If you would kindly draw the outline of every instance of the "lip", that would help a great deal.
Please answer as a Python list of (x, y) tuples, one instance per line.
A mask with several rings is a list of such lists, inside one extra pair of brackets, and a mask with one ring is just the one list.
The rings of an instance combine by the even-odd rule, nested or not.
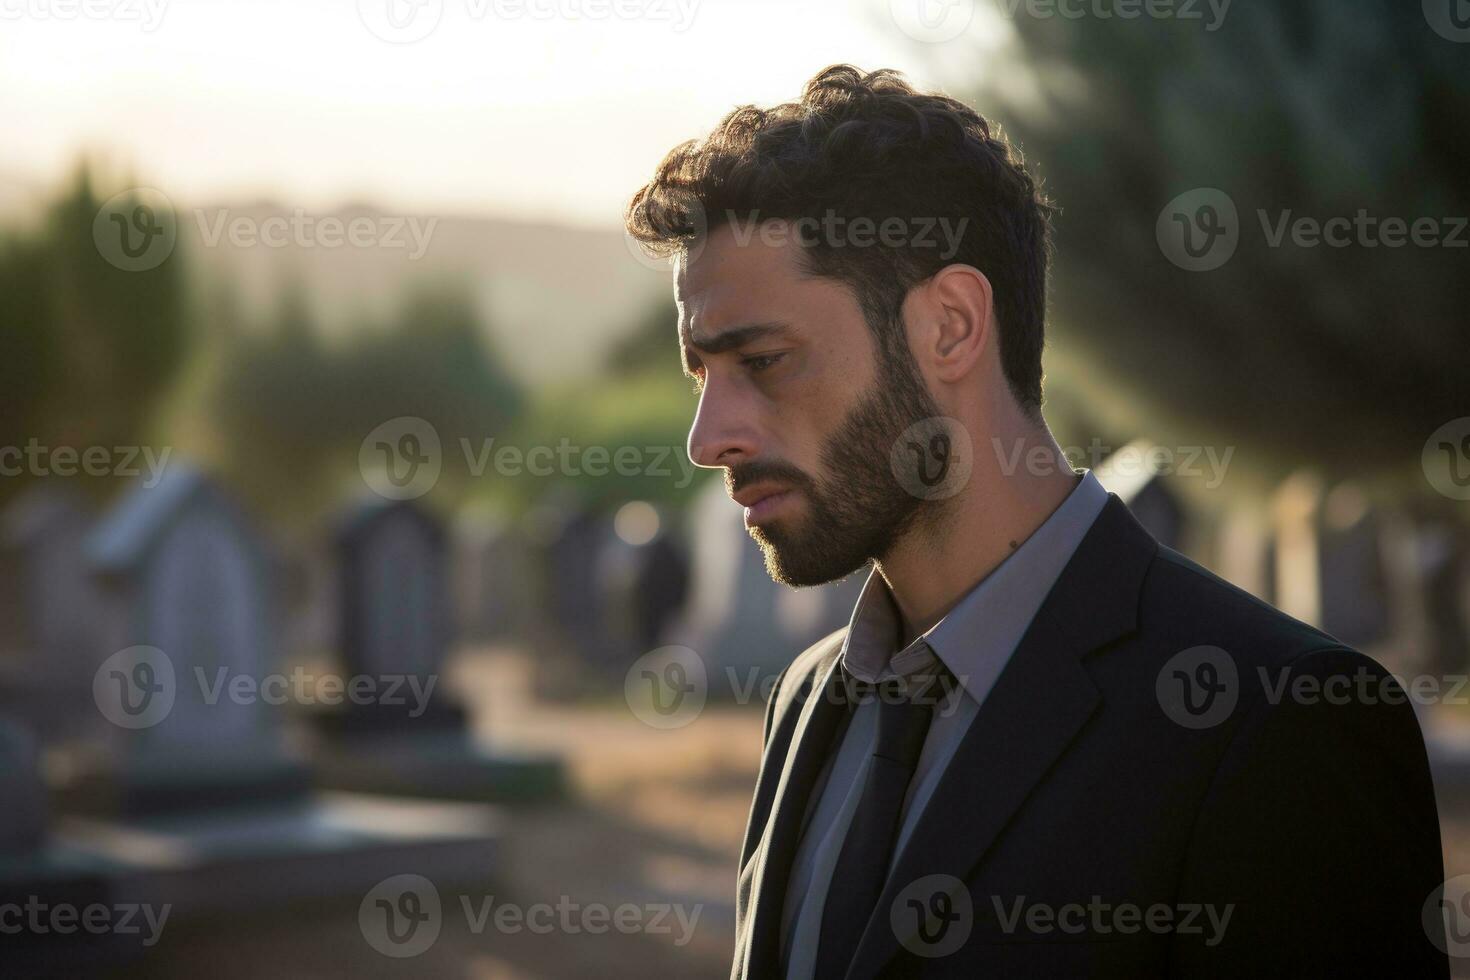
[(747, 508), (755, 506), (758, 502), (768, 497), (784, 492), (784, 487), (771, 483), (762, 483), (746, 487), (735, 493), (731, 494), (731, 498), (738, 504)]
[(794, 496), (793, 491), (773, 486), (765, 485), (746, 489), (732, 496), (736, 502), (744, 506), (744, 523), (747, 528), (755, 526), (771, 518), (774, 514), (786, 501)]

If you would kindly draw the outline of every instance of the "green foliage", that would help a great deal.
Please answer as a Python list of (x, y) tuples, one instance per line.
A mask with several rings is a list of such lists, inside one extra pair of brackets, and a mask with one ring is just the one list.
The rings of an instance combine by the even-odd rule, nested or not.
[[(501, 500), (508, 510), (525, 510), (547, 493), (560, 500), (572, 496), (586, 506), (606, 510), (628, 500), (643, 499), (680, 509), (692, 496), (691, 485), (705, 474), (694, 470), (684, 447), (695, 403), (687, 382), (679, 373), (647, 370), (608, 378), (594, 384), (581, 384), (542, 390), (522, 420), (489, 448), (492, 453), (506, 445), (523, 453), (539, 446), (550, 447), (558, 453), (555, 473), (542, 477), (522, 469), (516, 473), (497, 472), (493, 457), (477, 490)], [(602, 453), (603, 462), (589, 465), (588, 449)], [(624, 454), (622, 466), (608, 464), (620, 451)]]
[(270, 329), (232, 333), (222, 347), (208, 408), (220, 441), (230, 449), (225, 463), (236, 482), (283, 517), (328, 508), (339, 502), (343, 484), (355, 475), (361, 442), (377, 426), (399, 416), (417, 416), (432, 423), (440, 436), (445, 465), (436, 497), (450, 497), (467, 477), (459, 444), (503, 429), (519, 410), (522, 395), (498, 363), (469, 300), (453, 293), (424, 290), (410, 297), (388, 324), (359, 324), (340, 344), (325, 343), (298, 291), (288, 292)]
[(34, 439), (45, 447), (112, 447), (147, 443), (155, 409), (173, 382), (192, 342), (183, 296), (183, 276), (177, 254), (148, 271), (124, 271), (106, 261), (93, 241), (93, 223), (102, 204), (86, 166), (79, 167), (37, 228), (0, 241), (0, 388), (4, 393), (4, 411), (0, 413), (0, 445), (22, 446)]
[[(1333, 471), (1412, 463), (1430, 431), (1466, 411), (1467, 342), (1463, 316), (1470, 299), (1466, 247), (1329, 247), (1269, 246), (1260, 219), (1355, 217), (1361, 208), (1379, 219), (1469, 216), (1470, 64), (1464, 49), (1431, 31), (1418, 4), (1314, 0), (1298, 4), (1236, 3), (1215, 32), (1197, 20), (1015, 17), (1022, 42), (1016, 64), (1000, 66), (981, 104), (1003, 104), (1007, 128), (1035, 161), (1060, 214), (1053, 311), (1060, 342), (1081, 350), (1129, 400), (1142, 394), (1156, 410), (1147, 422), (1156, 438), (1194, 437), (1210, 427), (1274, 452), (1284, 464), (1309, 462)], [(1213, 272), (1187, 272), (1169, 263), (1156, 243), (1155, 222), (1168, 201), (1200, 186), (1222, 189), (1237, 205), (1242, 236), (1234, 257)], [(1011, 84), (1024, 71), (1030, 86)]]
[[(544, 496), (562, 500), (574, 498), (586, 506), (605, 510), (631, 499), (646, 499), (679, 510), (692, 498), (691, 485), (705, 474), (692, 468), (684, 447), (696, 404), (688, 379), (682, 375), (676, 332), (676, 316), (671, 302), (665, 299), (650, 306), (609, 354), (606, 374), (593, 381), (579, 381), (539, 391), (519, 422), (488, 447), (490, 464), (476, 489), (513, 511), (526, 510)], [(556, 473), (540, 477), (524, 470), (514, 475), (496, 471), (493, 453), (508, 445), (523, 454), (535, 447), (550, 447), (558, 453)], [(589, 475), (586, 451), (594, 446), (611, 457), (622, 450), (625, 462), (620, 473), (616, 465), (591, 467), (606, 475)]]
[(682, 368), (677, 337), (677, 311), (671, 298), (664, 298), (650, 305), (627, 334), (611, 351), (608, 362), (612, 371), (621, 376), (645, 371), (652, 372), (681, 374)]

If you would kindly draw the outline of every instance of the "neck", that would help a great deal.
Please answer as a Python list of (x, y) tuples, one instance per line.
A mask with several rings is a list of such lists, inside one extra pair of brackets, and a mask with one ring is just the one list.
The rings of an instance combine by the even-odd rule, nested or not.
[(933, 626), (965, 595), (992, 572), (1059, 508), (1079, 482), (1048, 429), (1043, 424), (974, 441), (974, 466), (968, 485), (956, 496), (929, 506), (937, 509), (922, 517), (875, 566), (890, 588), (902, 620), (904, 646)]

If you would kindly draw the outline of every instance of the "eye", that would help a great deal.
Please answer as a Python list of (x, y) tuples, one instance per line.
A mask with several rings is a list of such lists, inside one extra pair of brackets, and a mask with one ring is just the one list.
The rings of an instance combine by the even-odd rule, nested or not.
[(753, 373), (762, 371), (780, 361), (785, 356), (785, 352), (779, 353), (755, 355), (742, 358), (741, 363)]

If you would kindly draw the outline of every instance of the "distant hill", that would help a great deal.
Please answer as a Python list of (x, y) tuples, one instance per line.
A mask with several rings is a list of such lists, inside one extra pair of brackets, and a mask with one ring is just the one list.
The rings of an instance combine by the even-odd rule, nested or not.
[[(291, 234), (292, 242), (281, 247), (232, 245), (228, 227), (243, 218), (254, 229), (271, 217), (292, 221), (293, 208), (270, 203), (192, 209), (175, 202), (180, 211), (180, 250), (209, 283), (229, 282), (247, 314), (268, 315), (286, 283), (297, 280), (314, 312), (329, 330), (339, 329), (358, 315), (381, 316), (415, 283), (459, 282), (474, 296), (507, 367), (531, 383), (595, 371), (608, 347), (653, 303), (669, 295), (669, 273), (652, 270), (631, 255), (622, 230), (568, 227), (462, 215), (441, 216), (429, 232), (428, 215), (414, 215), (427, 246), (420, 258), (410, 259), (416, 242), (406, 221), (397, 234), (404, 247), (323, 247), (313, 233)], [(396, 215), (366, 205), (306, 215), (316, 222), (331, 215), (345, 223), (366, 216), (387, 233)], [(277, 221), (278, 236), (287, 229)]]

